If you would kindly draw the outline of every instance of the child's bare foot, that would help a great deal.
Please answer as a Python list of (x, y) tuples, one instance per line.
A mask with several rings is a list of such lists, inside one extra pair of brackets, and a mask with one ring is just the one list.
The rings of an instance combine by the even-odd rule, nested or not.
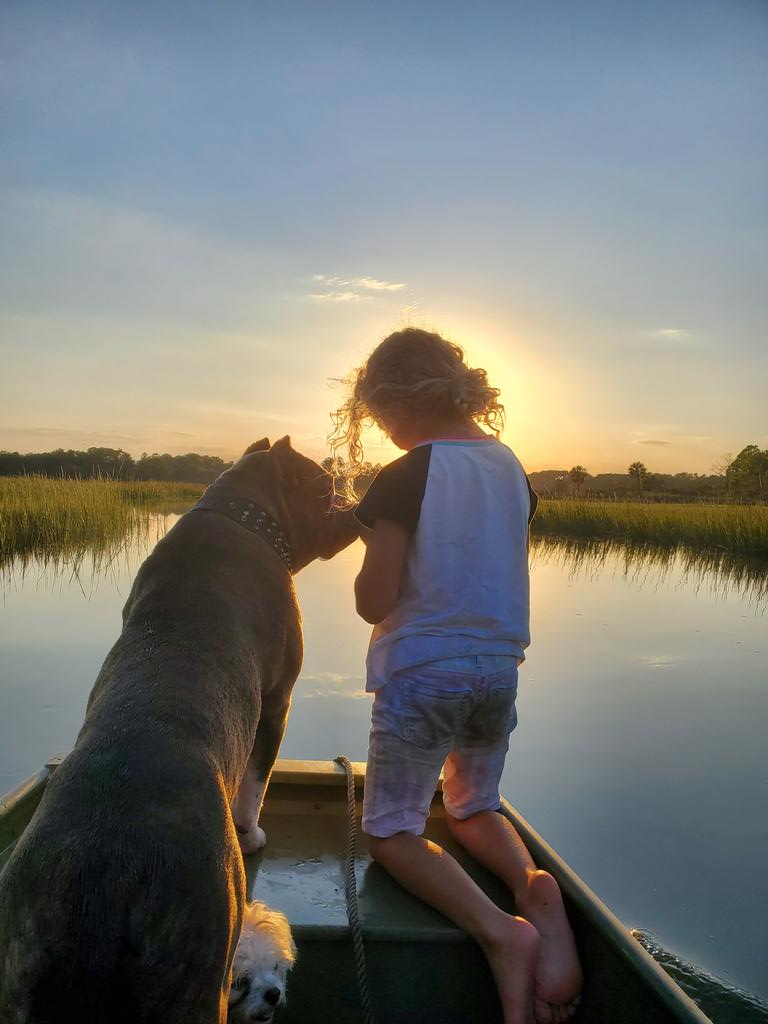
[(539, 950), (540, 941), (536, 928), (523, 918), (504, 915), (506, 919), (493, 935), (483, 943), (483, 948), (495, 979), (504, 1015), (504, 1024), (534, 1024), (534, 972)]
[(529, 874), (526, 894), (518, 903), (518, 911), (535, 926), (541, 938), (534, 979), (534, 1008), (537, 1024), (559, 1024), (570, 1019), (577, 1007), (582, 985), (582, 973), (572, 931), (568, 922), (559, 888), (554, 878), (546, 871), (538, 870)]

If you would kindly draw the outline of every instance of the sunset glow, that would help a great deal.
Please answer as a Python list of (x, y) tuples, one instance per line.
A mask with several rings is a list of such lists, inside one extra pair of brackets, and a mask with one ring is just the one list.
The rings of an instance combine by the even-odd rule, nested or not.
[[(4, 356), (0, 448), (24, 451), (105, 445), (128, 450), (236, 454), (255, 436), (288, 434), (311, 455), (322, 455), (337, 395), (326, 382), (350, 372), (386, 333), (409, 322), (434, 327), (465, 345), (470, 362), (485, 365), (507, 404), (506, 438), (531, 469), (623, 470), (638, 459), (656, 471), (708, 473), (723, 453), (768, 443), (763, 401), (768, 357), (759, 267), (765, 265), (765, 136), (761, 106), (766, 25), (758, 5), (653, 4), (646, 19), (620, 6), (551, 11), (491, 5), (447, 16), (441, 4), (376, 13), (342, 3), (336, 19), (307, 4), (294, 16), (236, 4), (228, 18), (171, 4), (160, 17), (144, 4), (75, 9), (49, 4), (43, 19), (21, 4), (2, 10), (5, 97), (4, 172), (0, 190), (0, 342)], [(393, 452), (370, 437), (373, 458)]]

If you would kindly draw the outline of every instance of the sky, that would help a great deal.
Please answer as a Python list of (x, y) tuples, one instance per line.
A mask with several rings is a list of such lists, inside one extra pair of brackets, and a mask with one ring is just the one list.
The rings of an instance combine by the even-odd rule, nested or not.
[[(768, 6), (761, 0), (602, 2), (316, 2), (55, 3), (3, 0), (0, 23), (0, 448), (26, 452), (106, 444), (132, 452), (202, 452), (232, 458), (257, 437), (290, 434), (296, 447), (319, 458), (342, 391), (328, 383), (349, 373), (387, 333), (407, 323), (438, 330), (464, 345), (469, 364), (485, 366), (507, 409), (506, 440), (531, 471), (582, 464), (592, 472), (621, 471), (637, 459), (656, 472), (709, 472), (722, 455), (753, 443), (768, 447), (766, 81), (768, 77)], [(396, 451), (375, 431), (366, 438), (366, 456), (386, 462)]]

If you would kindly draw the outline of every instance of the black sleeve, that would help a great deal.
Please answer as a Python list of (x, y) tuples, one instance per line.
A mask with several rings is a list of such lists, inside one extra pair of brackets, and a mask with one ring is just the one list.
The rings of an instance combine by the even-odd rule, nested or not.
[(377, 519), (387, 519), (402, 525), (411, 533), (415, 532), (425, 491), (432, 446), (428, 444), (419, 446), (383, 468), (374, 479), (355, 511), (356, 518), (365, 527), (372, 528)]

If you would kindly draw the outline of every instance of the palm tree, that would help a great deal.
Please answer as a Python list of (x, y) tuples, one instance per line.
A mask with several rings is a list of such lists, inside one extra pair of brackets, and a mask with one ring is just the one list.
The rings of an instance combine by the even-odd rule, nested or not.
[(583, 483), (589, 475), (589, 474), (586, 468), (580, 465), (577, 465), (571, 468), (568, 475), (575, 486), (577, 491), (577, 495), (581, 495), (581, 487)]
[(642, 462), (636, 461), (631, 464), (628, 468), (628, 474), (635, 479), (637, 486), (638, 493), (642, 492), (643, 480), (648, 477), (648, 470)]

